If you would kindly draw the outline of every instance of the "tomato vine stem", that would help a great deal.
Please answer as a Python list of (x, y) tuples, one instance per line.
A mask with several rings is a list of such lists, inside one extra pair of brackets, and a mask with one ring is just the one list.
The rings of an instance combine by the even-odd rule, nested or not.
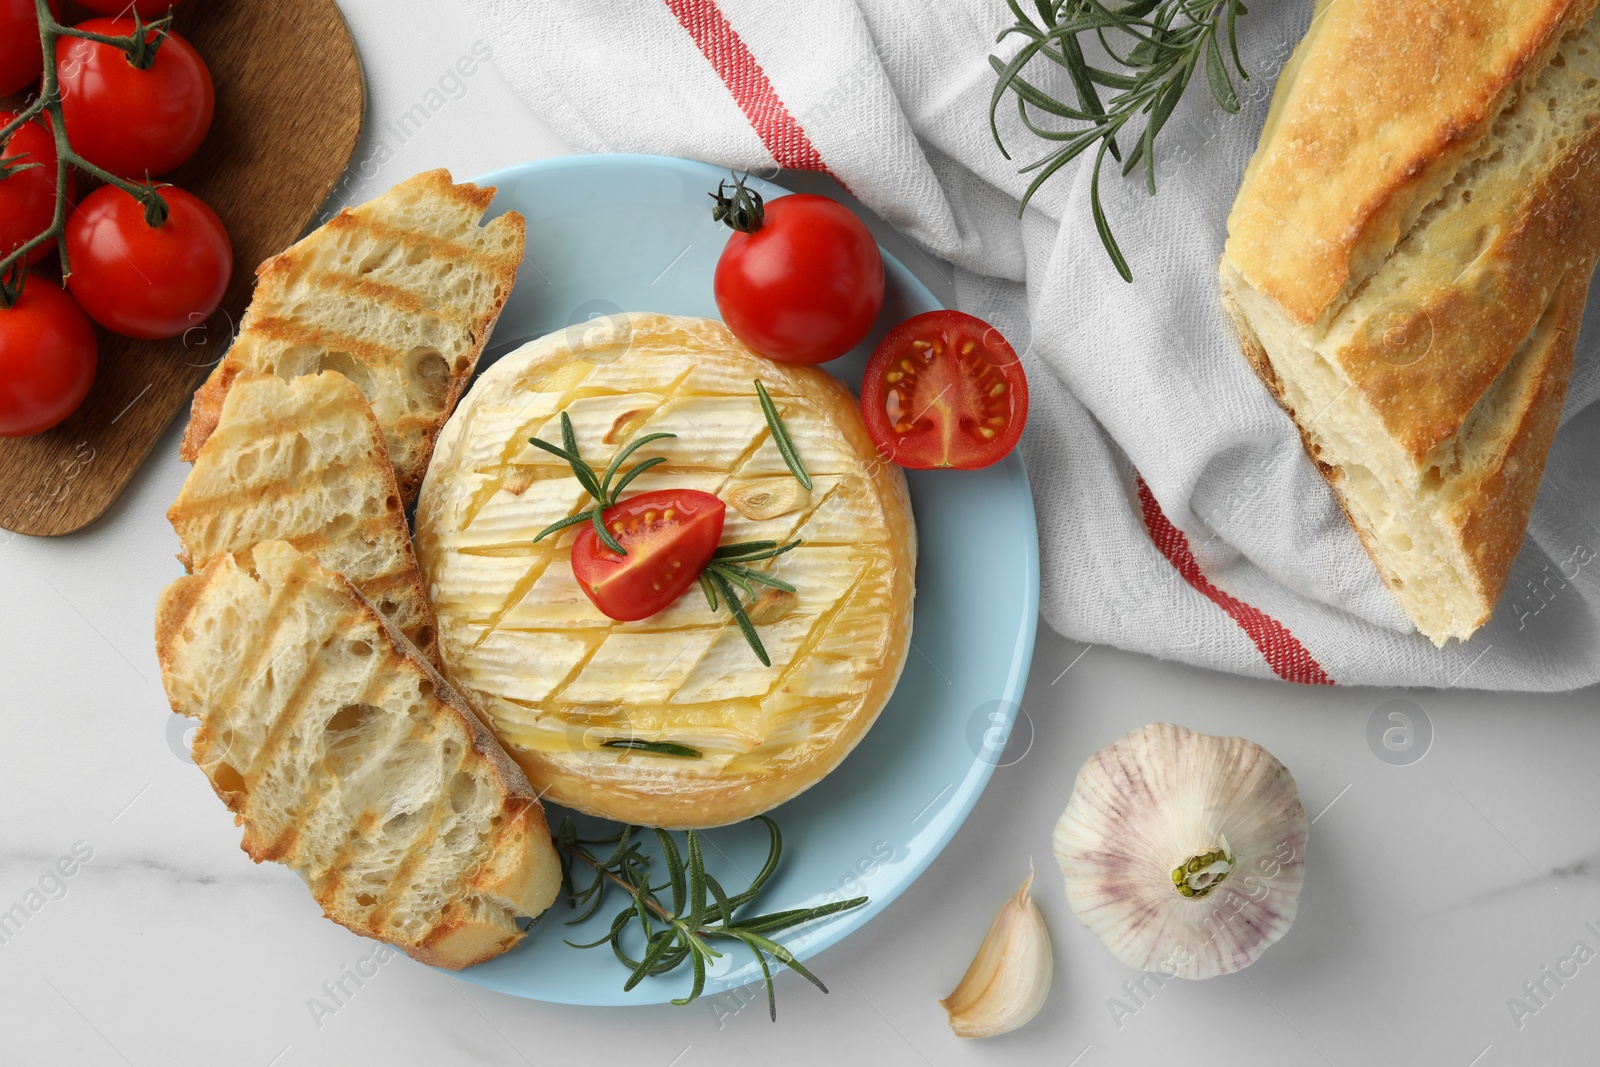
[[(77, 38), (117, 47), (128, 55), (130, 64), (146, 70), (166, 37), (172, 13), (145, 25), (135, 13), (135, 32), (126, 36), (109, 36), (71, 28), (57, 22), (45, 0), (35, 0), (44, 68), (39, 93), (16, 117), (0, 128), (0, 150), (25, 123), (46, 115), (56, 151), (55, 205), (50, 226), (0, 258), (0, 277), (9, 278), (25, 263), (32, 252), (54, 240), (59, 251), (62, 279), (71, 274), (65, 235), (68, 206), (68, 178), (73, 167), (132, 196), (144, 206), (146, 222), (154, 228), (164, 224), (169, 208), (148, 176), (143, 184), (123, 179), (77, 154), (70, 145), (62, 111), (59, 78), (54, 60), (57, 43), (63, 37)], [(22, 274), (18, 272), (15, 286), (0, 286), (0, 308), (12, 307), (22, 290)], [(0, 176), (2, 182), (22, 168), (12, 167)]]

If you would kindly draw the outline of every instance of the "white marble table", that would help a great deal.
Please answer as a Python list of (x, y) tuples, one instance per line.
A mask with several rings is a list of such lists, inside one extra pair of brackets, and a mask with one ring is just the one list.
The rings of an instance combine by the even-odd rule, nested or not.
[[(200, 773), (186, 762), (159, 684), (151, 637), (151, 605), (178, 569), (163, 512), (180, 485), (175, 426), (110, 515), (85, 532), (56, 540), (0, 537), (0, 636), (5, 678), (0, 723), (0, 912), (22, 903), (29, 918), (0, 941), (0, 1065), (77, 1065), (541, 1064), (600, 1060), (650, 1066), (739, 1063), (1308, 1064), (1593, 1064), (1600, 1030), (1600, 964), (1575, 946), (1600, 951), (1600, 717), (1595, 690), (1555, 697), (1304, 689), (1201, 672), (1042, 634), (1024, 706), (1030, 718), (968, 823), (920, 881), (870, 925), (816, 961), (834, 992), (823, 998), (790, 974), (779, 978), (780, 1023), (726, 995), (687, 1008), (579, 1009), (521, 1001), (475, 988), (399, 957), (375, 966), (370, 944), (323, 920), (299, 881), (284, 868), (252, 866)], [(1050, 832), (1082, 759), (1129, 729), (1159, 718), (1259, 740), (1293, 769), (1314, 822), (1301, 915), (1288, 937), (1240, 976), (1129, 992), (1134, 978), (1071, 918), (1050, 854)], [(345, 0), (371, 81), (369, 128), (342, 196), (360, 201), (416, 170), (445, 164), (461, 177), (565, 149), (512, 95), (490, 63), (458, 84), (439, 80), (479, 42), (454, 6), (418, 1)], [(1032, 856), (1039, 866), (1037, 893), (1056, 940), (1057, 980), (1046, 1011), (1024, 1032), (983, 1044), (953, 1039), (936, 1002), (958, 979), (998, 903), (1015, 888)], [(1381, 760), (1367, 740), (1368, 721), (1391, 701), (1433, 733), (1426, 757), (1404, 766)], [(403, 134), (392, 122), (440, 88), (444, 106)], [(944, 283), (920, 256), (906, 255), (932, 285)]]

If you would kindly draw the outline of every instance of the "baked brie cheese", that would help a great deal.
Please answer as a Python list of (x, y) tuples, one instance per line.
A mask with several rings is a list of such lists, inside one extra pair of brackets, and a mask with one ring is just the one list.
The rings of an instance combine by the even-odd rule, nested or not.
[(1520, 549), (1570, 378), (1577, 332), (1600, 245), (1600, 186), (1593, 169), (1600, 147), (1600, 23), (1593, 0), (1319, 0), (1311, 28), (1280, 76), (1262, 138), (1232, 210), (1221, 268), (1222, 297), (1249, 360), (1295, 422), (1386, 582), (1419, 630), (1438, 644), (1467, 637), (1488, 620)]
[[(902, 473), (876, 455), (849, 390), (820, 369), (772, 363), (748, 350), (718, 321), (636, 313), (595, 320), (530, 343), (488, 369), (443, 428), (416, 513), (416, 550), (435, 612), (446, 674), (482, 715), (543, 797), (581, 811), (623, 822), (676, 828), (724, 825), (761, 813), (814, 785), (849, 753), (887, 703), (908, 653), (912, 616), (915, 529)], [(630, 458), (666, 457), (632, 483), (625, 497), (655, 489), (696, 489), (715, 494), (728, 505), (722, 543), (801, 540), (801, 546), (759, 566), (796, 588), (794, 596), (762, 596), (748, 608), (772, 665), (762, 666), (724, 606), (714, 613), (696, 586), (654, 617), (617, 623), (596, 610), (574, 579), (569, 557), (577, 526), (534, 542), (542, 528), (592, 505), (568, 465), (527, 442), (532, 435), (559, 444), (562, 411), (572, 420), (581, 455), (598, 470), (636, 436), (663, 431), (677, 436), (648, 443)], [(758, 377), (770, 393), (813, 484), (802, 490), (773, 441), (754, 386)]]

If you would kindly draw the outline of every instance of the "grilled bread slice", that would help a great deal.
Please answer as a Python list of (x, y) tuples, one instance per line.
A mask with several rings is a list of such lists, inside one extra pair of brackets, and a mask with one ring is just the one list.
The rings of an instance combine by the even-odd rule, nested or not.
[(525, 221), (513, 211), (480, 226), (495, 189), (453, 184), (447, 170), (419, 173), (368, 204), (346, 210), (284, 252), (261, 264), (253, 299), (231, 349), (196, 394), (180, 454), (191, 461), (217, 425), (225, 395), (236, 377), (246, 371), (272, 372), (286, 379), (327, 369), (341, 371), (363, 391), (382, 427), (404, 502), (413, 502), (438, 432), (461, 395), (511, 288), (525, 249)]
[[(821, 369), (771, 363), (744, 347), (720, 321), (637, 313), (596, 320), (580, 337), (568, 330), (530, 343), (486, 371), (443, 432), (417, 511), (417, 550), (438, 617), (445, 670), (538, 787), (556, 802), (614, 820), (667, 827), (714, 826), (749, 818), (813, 786), (838, 765), (866, 733), (888, 701), (909, 653), (916, 550), (915, 526), (902, 472), (877, 456), (850, 391)], [(634, 456), (666, 460), (630, 484), (629, 493), (676, 487), (717, 494), (727, 505), (723, 542), (803, 542), (770, 563), (771, 574), (795, 587), (795, 595), (755, 601), (750, 611), (772, 664), (763, 667), (725, 609), (713, 612), (697, 587), (646, 620), (616, 623), (595, 608), (574, 579), (569, 557), (575, 530), (533, 541), (540, 529), (589, 505), (570, 467), (526, 442), (532, 436), (559, 442), (561, 411), (570, 415), (582, 455), (601, 470), (634, 436), (669, 431)], [(813, 483), (801, 490), (775, 446), (754, 387), (758, 376), (770, 391)]]
[(436, 627), (415, 560), (403, 505), (380, 429), (362, 393), (340, 373), (327, 371), (286, 381), (274, 375), (245, 371), (234, 381), (225, 398), (216, 429), (205, 442), (168, 516), (183, 545), (179, 559), (191, 573), (222, 553), (240, 553), (262, 540), (285, 540), (345, 577), (436, 666)]
[(1593, 0), (1321, 0), (1310, 31), (1281, 75), (1262, 138), (1234, 206), (1220, 271), (1224, 302), (1248, 359), (1290, 415), (1386, 582), (1419, 630), (1438, 644), (1467, 638), (1489, 619), (1521, 545), (1564, 399), (1587, 288), (1600, 248), (1600, 185), (1592, 177), (1600, 148), (1600, 25)]
[(328, 917), (357, 933), (390, 942), (422, 962), (454, 969), (482, 962), (522, 940), (515, 916), (537, 916), (555, 899), (561, 869), (537, 798), (524, 776), (450, 687), (349, 583), (282, 541), (258, 544), (250, 554), (255, 577), (232, 554), (219, 555), (198, 574), (178, 579), (165, 590), (158, 606), (155, 643), (173, 711), (200, 721), (192, 752), (218, 795), (244, 827), (242, 846), (254, 861), (281, 861), (302, 876)]

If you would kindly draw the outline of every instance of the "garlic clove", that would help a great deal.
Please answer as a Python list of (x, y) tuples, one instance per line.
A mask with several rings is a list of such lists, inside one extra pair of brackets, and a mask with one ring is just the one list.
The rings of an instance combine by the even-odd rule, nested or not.
[(1266, 750), (1244, 738), (1203, 735), (1172, 724), (1154, 724), (1138, 729), (1092, 756), (1080, 770), (1071, 799), (1055, 830), (1054, 846), (1073, 913), (1123, 961), (1133, 967), (1182, 978), (1201, 979), (1231, 973), (1249, 965), (1288, 931), (1295, 917), (1303, 881), (1308, 825), (1292, 774)]
[(755, 597), (746, 607), (747, 616), (752, 623), (758, 625), (766, 625), (780, 621), (791, 613), (797, 605), (798, 597), (796, 593), (768, 586), (762, 586)]
[(1002, 906), (990, 926), (981, 947), (955, 990), (940, 1002), (948, 1012), (950, 1026), (958, 1037), (979, 1038), (1002, 1035), (1022, 1027), (1036, 1015), (1047, 999), (1053, 975), (1052, 946), (1044, 920), (1030, 894), (1034, 876), (1031, 871), (1015, 895)]
[(653, 413), (652, 409), (647, 408), (626, 411), (618, 415), (610, 428), (602, 437), (602, 442), (606, 444), (620, 444), (632, 438)]
[(759, 479), (746, 482), (732, 489), (726, 501), (748, 519), (758, 521), (777, 517), (799, 509), (809, 503), (811, 493), (790, 476), (786, 476)]

